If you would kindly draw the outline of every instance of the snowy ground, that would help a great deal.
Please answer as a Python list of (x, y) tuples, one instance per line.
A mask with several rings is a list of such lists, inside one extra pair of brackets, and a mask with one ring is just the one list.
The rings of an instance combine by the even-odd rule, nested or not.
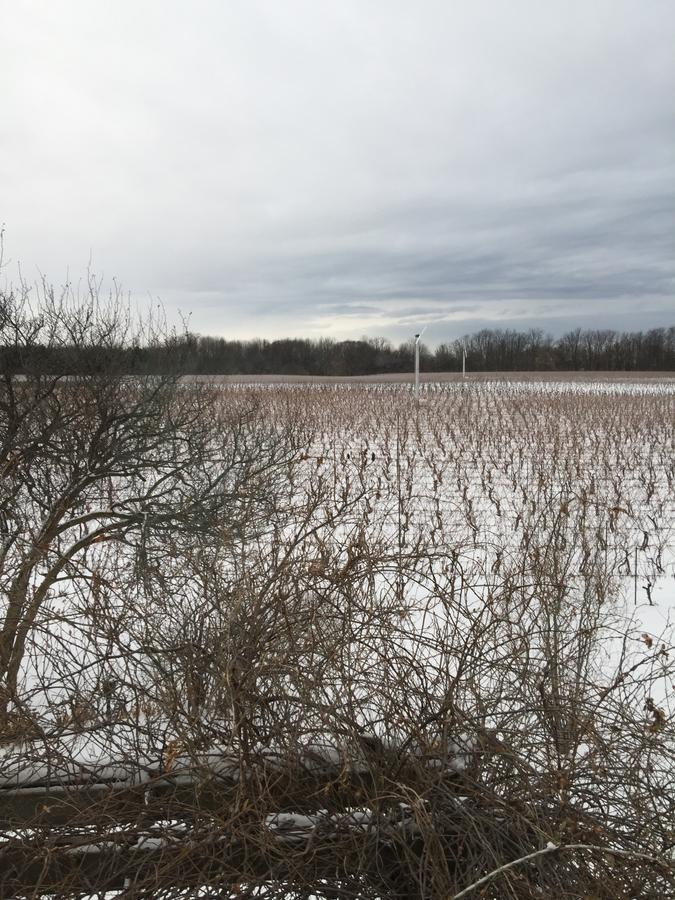
[[(591, 600), (602, 610), (602, 625), (608, 632), (596, 660), (609, 680), (639, 654), (675, 645), (675, 501), (673, 486), (673, 420), (675, 380), (634, 379), (593, 381), (483, 380), (424, 384), (422, 401), (416, 404), (410, 385), (386, 384), (350, 386), (266, 385), (227, 386), (222, 401), (246, 403), (253, 397), (282, 428), (291, 418), (298, 423), (300, 449), (290, 477), (296, 502), (321, 493), (313, 516), (328, 521), (298, 547), (306, 597), (315, 596), (368, 545), (394, 562), (378, 568), (374, 583), (381, 598), (401, 586), (394, 561), (405, 556), (409, 562), (400, 614), (407, 634), (398, 641), (412, 645), (428, 624), (453, 629), (457, 639), (491, 614), (487, 607), (512, 602), (502, 586), (518, 581), (519, 625), (511, 608), (492, 632), (514, 641), (514, 633), (537, 624), (537, 594), (552, 576), (564, 582), (565, 626), (585, 613)], [(662, 678), (654, 697), (669, 706), (671, 690)], [(342, 502), (350, 510), (337, 521), (331, 518)], [(294, 532), (290, 521), (285, 532), (270, 539), (281, 540)], [(456, 599), (449, 608), (444, 599), (449, 590)], [(73, 665), (80, 665), (83, 655), (74, 653)]]
[[(619, 684), (638, 712), (649, 702), (669, 720), (675, 713), (675, 513), (673, 423), (675, 419), (675, 382), (671, 379), (508, 381), (487, 379), (424, 383), (419, 404), (406, 384), (331, 385), (225, 384), (223, 402), (258, 402), (279, 427), (295, 421), (299, 449), (289, 474), (291, 495), (303, 511), (317, 498), (307, 532), (294, 557), (298, 602), (311, 605), (335, 595), (336, 584), (353, 579), (372, 592), (386, 615), (388, 644), (409, 668), (408, 688), (428, 690), (434, 678), (414, 668), (442, 666), (448, 683), (459, 673), (452, 662), (471, 635), (478, 649), (462, 698), (469, 709), (476, 693), (485, 701), (485, 723), (500, 726), (500, 714), (514, 707), (523, 671), (535, 682), (545, 668), (551, 635), (570, 638), (570, 655), (578, 651), (578, 635), (591, 625), (597, 632), (586, 676), (601, 688)], [(51, 760), (12, 757), (12, 748), (3, 748), (0, 758), (0, 787), (45, 783), (47, 767), (62, 781), (77, 780), (85, 771), (118, 783), (155, 778), (167, 748), (149, 739), (126, 764), (115, 757), (101, 732), (86, 737), (79, 733), (50, 748)], [(267, 827), (280, 838), (302, 843), (314, 829), (327, 825), (319, 814), (267, 817)], [(378, 716), (380, 736), (388, 736), (390, 710), (369, 706), (366, 680), (356, 693), (364, 720)], [(307, 745), (307, 759), (338, 766), (341, 748), (328, 738), (321, 751)], [(207, 749), (207, 766), (238, 768), (236, 757), (228, 762), (229, 747)], [(262, 539), (263, 557), (275, 543), (291, 542), (296, 522)], [(333, 826), (366, 829), (370, 812), (363, 808)], [(581, 759), (594, 751), (585, 741), (573, 750)], [(125, 743), (124, 728), (115, 727), (116, 747)], [(454, 765), (465, 765), (464, 754), (454, 746)], [(324, 686), (326, 704), (336, 701), (331, 686)], [(268, 765), (275, 749), (259, 748)], [(172, 759), (177, 772), (190, 760)], [(370, 552), (379, 562), (370, 572)]]

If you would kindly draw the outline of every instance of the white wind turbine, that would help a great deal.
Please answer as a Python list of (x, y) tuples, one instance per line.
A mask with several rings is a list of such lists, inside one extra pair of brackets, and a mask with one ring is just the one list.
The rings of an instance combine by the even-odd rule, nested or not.
[(415, 342), (415, 363), (414, 361), (415, 369), (415, 396), (417, 401), (419, 401), (419, 350), (420, 340), (425, 331), (427, 326), (425, 326), (420, 333), (414, 334)]

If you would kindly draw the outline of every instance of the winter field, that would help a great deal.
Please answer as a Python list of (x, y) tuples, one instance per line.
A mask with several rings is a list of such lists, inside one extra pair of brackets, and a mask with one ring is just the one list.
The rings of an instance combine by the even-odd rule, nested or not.
[(308, 388), (296, 384), (261, 396), (271, 415), (302, 421), (307, 433), (295, 480), (313, 490), (319, 485), (340, 500), (354, 498), (351, 526), (317, 534), (311, 570), (349, 565), (351, 547), (377, 548), (383, 557), (405, 560), (406, 571), (396, 589), (412, 631), (425, 628), (436, 602), (442, 601), (442, 617), (446, 619), (448, 590), (467, 620), (457, 619), (458, 640), (486, 626), (494, 646), (534, 645), (538, 631), (551, 626), (563, 641), (591, 626), (600, 629), (591, 664), (597, 677), (612, 683), (628, 660), (653, 669), (648, 694), (668, 705), (672, 692), (663, 647), (672, 647), (672, 609), (675, 603), (674, 379), (519, 380), (423, 383), (418, 404), (409, 385), (385, 384)]
[[(218, 465), (229, 473), (216, 528), (196, 525), (188, 537), (160, 528), (152, 535), (123, 475), (113, 474), (102, 493), (85, 497), (64, 534), (74, 546), (104, 522), (103, 505), (137, 517), (140, 538), (88, 541), (53, 584), (30, 633), (17, 678), (17, 703), (0, 758), (7, 896), (42, 896), (61, 878), (62, 895), (148, 896), (441, 898), (454, 896), (579, 897), (593, 885), (597, 897), (671, 896), (675, 819), (675, 527), (674, 460), (675, 378), (461, 379), (423, 382), (419, 402), (406, 383), (182, 383), (178, 403), (208, 402), (223, 437), (217, 460), (205, 460), (198, 478), (212, 480)], [(475, 882), (513, 860), (541, 851), (535, 860), (478, 890)], [(118, 862), (124, 850), (134, 858), (121, 883)], [(302, 889), (294, 873), (309, 856)], [(205, 888), (217, 870), (220, 894)]]

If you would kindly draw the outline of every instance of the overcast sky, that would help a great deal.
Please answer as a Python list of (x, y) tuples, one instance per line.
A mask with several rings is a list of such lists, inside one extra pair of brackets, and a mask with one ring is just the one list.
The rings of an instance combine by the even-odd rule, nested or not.
[(42, 272), (55, 284), (80, 278), (90, 261), (94, 273), (121, 281), (134, 299), (160, 298), (171, 318), (180, 308), (194, 331), (236, 337), (385, 335), (399, 341), (426, 324), (431, 345), (481, 327), (542, 327), (557, 334), (570, 327), (646, 328), (675, 322), (675, 4), (672, 0), (259, 0), (28, 2), (3, 2), (0, 30), (0, 220), (5, 226), (5, 279), (16, 281), (18, 266), (30, 282)]

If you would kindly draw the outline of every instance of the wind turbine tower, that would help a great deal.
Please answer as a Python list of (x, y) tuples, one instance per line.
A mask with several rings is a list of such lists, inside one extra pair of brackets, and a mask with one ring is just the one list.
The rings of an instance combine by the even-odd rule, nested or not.
[(420, 340), (426, 328), (426, 325), (420, 333), (414, 334), (415, 342), (415, 358), (414, 362), (415, 382), (415, 396), (417, 401), (419, 401), (419, 360), (420, 352), (419, 350)]

